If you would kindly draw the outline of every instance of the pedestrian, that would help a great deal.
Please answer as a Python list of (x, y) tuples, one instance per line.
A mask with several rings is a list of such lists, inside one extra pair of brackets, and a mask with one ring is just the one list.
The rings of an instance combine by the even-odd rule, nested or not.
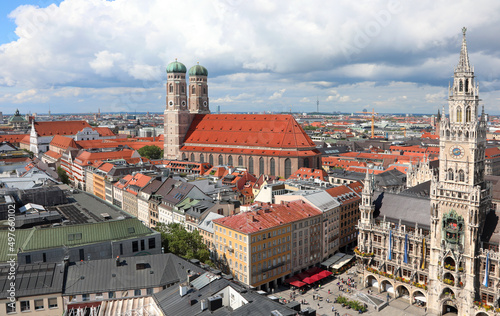
[(330, 288), (328, 291), (328, 294), (330, 294)]

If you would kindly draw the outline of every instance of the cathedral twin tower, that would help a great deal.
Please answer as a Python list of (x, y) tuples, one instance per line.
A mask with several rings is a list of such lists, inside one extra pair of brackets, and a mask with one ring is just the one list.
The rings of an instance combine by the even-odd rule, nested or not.
[(167, 66), (166, 107), (164, 114), (164, 159), (177, 160), (181, 157), (180, 148), (186, 135), (195, 114), (210, 114), (209, 108), (208, 87), (207, 80), (208, 72), (206, 68), (198, 64), (190, 68), (189, 73), (189, 87), (187, 87), (186, 78), (186, 74), (187, 70), (185, 65), (176, 60)]

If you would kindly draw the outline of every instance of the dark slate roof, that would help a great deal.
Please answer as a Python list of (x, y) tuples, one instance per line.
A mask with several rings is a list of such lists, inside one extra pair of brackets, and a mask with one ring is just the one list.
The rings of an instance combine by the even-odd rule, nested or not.
[(202, 200), (195, 205), (194, 205), (188, 209), (185, 213), (188, 215), (198, 219), (201, 218), (204, 213), (215, 205), (216, 204), (210, 201)]
[(161, 185), (162, 183), (162, 181), (155, 179), (154, 180), (145, 186), (142, 190), (142, 192), (143, 192), (150, 195), (155, 193)]
[[(173, 254), (172, 253), (154, 255), (120, 258), (121, 265), (117, 267), (115, 259), (107, 259), (78, 262), (68, 267), (66, 286), (64, 293), (67, 295), (72, 295), (90, 293), (139, 289), (157, 287), (185, 281), (187, 278), (187, 270), (197, 273), (204, 273), (202, 269)], [(145, 264), (145, 269), (137, 270), (136, 264)]]
[(406, 182), (406, 175), (398, 170), (396, 169), (392, 169), (387, 171), (386, 171), (377, 175), (375, 175), (375, 181), (377, 186), (383, 187), (400, 186), (405, 184)]
[(398, 223), (401, 218), (401, 224), (413, 226), (417, 223), (422, 228), (430, 228), (430, 198), (417, 197), (376, 191), (373, 196), (374, 206), (375, 204), (374, 218), (379, 219), (386, 217), (386, 220), (393, 222)]
[[(37, 264), (19, 265), (15, 274), (16, 278), (16, 289), (15, 293), (17, 298), (23, 297), (56, 293), (62, 293), (63, 289), (64, 271), (64, 267), (63, 263), (37, 263)], [(10, 266), (2, 266), (0, 269), (0, 299), (5, 299), (8, 293), (7, 291), (10, 287), (11, 280), (8, 279), (8, 275)]]
[(417, 185), (413, 187), (407, 189), (401, 192), (400, 194), (410, 196), (429, 197), (430, 193), (430, 188), (431, 180), (424, 182)]
[[(260, 315), (267, 316), (271, 315), (271, 312), (276, 310), (284, 316), (292, 316), (296, 314), (295, 311), (279, 303), (275, 302), (264, 296), (260, 295), (253, 291), (247, 289), (231, 281), (221, 278), (200, 289), (191, 288), (187, 295), (181, 297), (179, 293), (179, 286), (174, 286), (166, 289), (152, 296), (167, 316), (174, 315), (207, 315), (222, 316), (227, 315), (258, 316)], [(201, 300), (211, 297), (228, 286), (232, 288), (246, 299), (248, 303), (234, 310), (228, 307), (224, 306), (212, 312), (207, 309), (201, 311)], [(194, 300), (194, 304), (190, 305), (190, 300)]]

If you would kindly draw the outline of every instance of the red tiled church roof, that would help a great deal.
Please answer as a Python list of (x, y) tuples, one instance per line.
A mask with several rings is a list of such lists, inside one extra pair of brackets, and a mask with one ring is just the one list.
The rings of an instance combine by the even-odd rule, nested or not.
[(264, 147), (273, 148), (293, 149), (297, 148), (302, 149), (311, 149), (316, 146), (305, 132), (291, 115), (272, 115), (266, 114), (260, 115), (238, 114), (196, 114), (187, 133), (184, 143), (188, 146), (198, 146), (206, 147), (211, 145), (226, 146)]
[(92, 127), (85, 121), (45, 121), (41, 122), (35, 121), (34, 125), (38, 136), (43, 136), (66, 135), (74, 135), (81, 130), (86, 127)]

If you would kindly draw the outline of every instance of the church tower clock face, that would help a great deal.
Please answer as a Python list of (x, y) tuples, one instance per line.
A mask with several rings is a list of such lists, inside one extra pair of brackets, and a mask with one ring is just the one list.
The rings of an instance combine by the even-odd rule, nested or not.
[(464, 151), (463, 147), (459, 146), (452, 146), (450, 149), (450, 155), (454, 158), (460, 159), (461, 158), (464, 156)]

